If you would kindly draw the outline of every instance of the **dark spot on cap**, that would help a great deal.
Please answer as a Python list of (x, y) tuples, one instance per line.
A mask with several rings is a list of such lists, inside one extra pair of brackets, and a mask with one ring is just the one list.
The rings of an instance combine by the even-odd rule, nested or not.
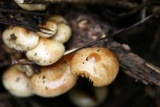
[(100, 50), (101, 49), (97, 49), (98, 53)]
[(43, 76), (42, 79), (45, 79), (47, 77)]
[(45, 89), (48, 90), (48, 87), (46, 85)]
[(87, 56), (86, 61), (88, 61), (88, 57)]
[(18, 37), (14, 35), (16, 34), (12, 33), (10, 36), (11, 40), (16, 40), (17, 38)]
[(17, 83), (20, 79), (20, 78), (19, 76), (16, 80)]
[(36, 53), (33, 55), (36, 56), (38, 54)]

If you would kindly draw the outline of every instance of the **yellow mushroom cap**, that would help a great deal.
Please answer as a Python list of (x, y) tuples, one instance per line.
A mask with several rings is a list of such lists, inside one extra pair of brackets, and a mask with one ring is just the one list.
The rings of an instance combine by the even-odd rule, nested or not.
[(85, 76), (87, 78), (92, 81), (94, 86), (99, 87), (105, 86), (108, 85), (114, 81), (118, 73), (119, 69), (119, 64), (117, 59), (113, 53), (109, 50), (104, 48), (96, 47), (92, 48), (85, 48), (81, 50), (78, 51), (74, 56), (71, 62), (71, 70), (72, 74), (77, 75)]
[(38, 45), (33, 49), (26, 52), (26, 55), (29, 60), (33, 61), (37, 64), (43, 66), (51, 65), (52, 64), (58, 61), (63, 55), (65, 51), (65, 49), (64, 45), (58, 42), (54, 41), (50, 39), (42, 38), (40, 38)]
[(27, 30), (27, 29), (20, 27), (10, 27), (4, 31), (2, 35), (2, 38), (5, 44), (9, 47), (18, 51), (27, 51), (36, 47), (38, 43), (39, 39), (39, 37), (35, 32)]
[(68, 55), (70, 56), (65, 56), (60, 60), (54, 64), (49, 66), (42, 66), (41, 68), (41, 72), (38, 74), (36, 74), (31, 77), (31, 81), (33, 92), (34, 93), (39, 96), (44, 97), (53, 97), (58, 96), (66, 92), (72, 88), (76, 83), (77, 79), (77, 76), (71, 74), (70, 69), (70, 61), (72, 57), (72, 56)]
[(26, 76), (23, 72), (19, 71), (19, 68), (18, 70), (16, 66), (18, 65), (13, 65), (15, 66), (12, 66), (5, 71), (2, 77), (2, 81), (5, 88), (12, 94), (19, 97), (28, 97), (32, 95), (33, 95), (31, 88), (30, 80), (28, 76)]

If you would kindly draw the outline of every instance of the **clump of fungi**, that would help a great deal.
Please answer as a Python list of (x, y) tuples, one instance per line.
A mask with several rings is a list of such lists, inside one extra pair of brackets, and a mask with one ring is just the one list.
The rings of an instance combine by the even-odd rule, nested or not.
[[(25, 52), (28, 59), (41, 66), (45, 66), (50, 65), (56, 62), (63, 56), (65, 52), (65, 48), (64, 43), (68, 41), (71, 36), (71, 29), (66, 20), (61, 16), (56, 16), (56, 15), (51, 17), (42, 25), (37, 25), (41, 28), (44, 28), (40, 31), (34, 32), (27, 29), (26, 28), (16, 27), (11, 26), (9, 27), (3, 32), (2, 37), (3, 40), (6, 45), (11, 48), (16, 50), (17, 51)], [(50, 29), (45, 31), (44, 30), (44, 29)], [(58, 19), (56, 18), (60, 18), (60, 20)]]
[[(19, 97), (28, 97), (35, 94), (42, 97), (55, 97), (65, 93), (74, 87), (77, 81), (79, 76), (85, 77), (88, 78), (92, 82), (94, 87), (96, 87), (94, 90), (95, 90), (96, 93), (104, 92), (101, 95), (104, 95), (102, 99), (101, 98), (99, 98), (100, 96), (97, 94), (99, 101), (97, 104), (101, 103), (107, 94), (107, 92), (103, 90), (106, 90), (106, 88), (102, 88), (110, 84), (114, 81), (117, 75), (119, 70), (119, 64), (117, 59), (114, 53), (107, 49), (102, 47), (87, 47), (76, 52), (76, 53), (65, 54), (65, 46), (64, 45), (69, 39), (71, 36), (72, 32), (71, 32), (71, 28), (66, 20), (62, 16), (59, 16), (60, 15), (52, 16), (52, 17), (48, 18), (44, 24), (40, 24), (38, 25), (40, 28), (46, 28), (36, 32), (35, 31), (31, 31), (25, 28), (18, 27), (12, 26), (9, 27), (3, 32), (2, 38), (4, 42), (10, 48), (15, 50), (19, 52), (25, 53), (26, 58), (30, 61), (34, 62), (34, 65), (13, 65), (7, 69), (4, 73), (2, 77), (3, 85), (12, 94)], [(76, 103), (83, 99), (77, 99), (77, 97), (74, 95), (81, 92), (73, 91), (74, 92), (70, 91), (70, 97), (71, 99), (76, 99), (75, 105), (82, 106)], [(38, 74), (34, 73), (34, 67), (32, 66), (36, 65), (39, 66), (40, 69), (40, 72)], [(86, 103), (85, 101), (83, 106), (87, 105), (95, 106), (96, 104), (93, 104), (92, 101), (89, 101), (89, 103)], [(18, 2), (18, 0), (15, 0), (16, 2)], [(23, 7), (26, 8), (24, 4)], [(49, 30), (45, 30), (45, 29), (49, 29)], [(82, 98), (83, 98), (83, 95), (82, 95)]]

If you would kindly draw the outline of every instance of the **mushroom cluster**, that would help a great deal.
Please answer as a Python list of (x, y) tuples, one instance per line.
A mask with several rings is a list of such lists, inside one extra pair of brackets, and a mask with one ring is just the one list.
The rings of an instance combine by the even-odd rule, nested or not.
[[(64, 17), (57, 15), (51, 17), (44, 23), (39, 24), (40, 31), (35, 32), (27, 29), (15, 26), (11, 26), (6, 29), (2, 34), (2, 38), (5, 44), (11, 49), (13, 49), (19, 52), (25, 53), (25, 55), (29, 60), (34, 62), (40, 69), (40, 71), (37, 75), (33, 66), (31, 65), (13, 65), (6, 70), (5, 71), (2, 76), (2, 82), (5, 88), (12, 94), (19, 97), (28, 97), (33, 95), (37, 95), (43, 97), (53, 97), (58, 96), (67, 92), (70, 90), (69, 95), (70, 98), (76, 106), (96, 106), (104, 101), (108, 93), (106, 87), (114, 81), (118, 73), (119, 69), (119, 64), (117, 59), (115, 55), (109, 50), (105, 48), (100, 47), (96, 47), (86, 48), (80, 50), (74, 54), (65, 54), (65, 48), (64, 44), (68, 41), (71, 36), (72, 31), (68, 23)], [(89, 79), (93, 83), (95, 95), (96, 95), (97, 102), (96, 102), (85, 94), (77, 90), (71, 90), (76, 84), (79, 76), (85, 77)], [(47, 6), (46, 4), (23, 4), (23, 0), (14, 0), (20, 7), (28, 11), (36, 11), (45, 10)]]
[(43, 97), (54, 97), (63, 94), (68, 91), (73, 87), (74, 87), (78, 78), (76, 75), (72, 75), (70, 71), (70, 66), (73, 55), (65, 55), (67, 56), (63, 56), (60, 60), (53, 64), (48, 66), (40, 66), (40, 73), (36, 74), (34, 72), (33, 66), (31, 65), (14, 65), (10, 67), (3, 73), (2, 77), (2, 81), (5, 88), (12, 94), (19, 97), (28, 97), (34, 94)]
[(64, 44), (68, 41), (71, 36), (72, 31), (67, 21), (61, 16), (56, 15), (47, 19), (45, 23), (37, 25), (41, 30), (36, 32), (24, 28), (11, 26), (6, 29), (2, 34), (2, 38), (5, 44), (11, 49), (13, 49), (19, 52), (24, 53), (28, 60), (33, 62), (40, 68), (39, 73), (35, 73), (34, 65), (14, 65), (9, 68), (3, 73), (2, 80), (4, 87), (12, 94), (19, 97), (28, 97), (33, 95), (37, 95), (43, 97), (53, 97), (58, 96), (67, 92), (75, 86), (77, 82), (79, 76), (85, 77), (89, 79), (93, 84), (95, 88), (95, 93), (105, 92), (101, 98), (97, 93), (98, 102), (95, 103), (84, 95), (81, 96), (82, 99), (78, 99), (76, 95), (72, 95), (77, 93), (78, 97), (79, 92), (71, 92), (70, 95), (71, 100), (75, 100), (74, 104), (80, 106), (78, 102), (86, 99), (90, 102), (83, 102), (84, 104), (83, 106), (91, 105), (95, 106), (100, 103), (104, 100), (107, 92), (103, 87), (108, 85), (112, 83), (115, 79), (118, 73), (119, 69), (119, 64), (117, 59), (113, 52), (105, 48), (99, 47), (95, 47), (85, 48), (78, 51), (74, 54), (68, 54), (65, 50)]
[(3, 31), (2, 38), (4, 42), (9, 48), (14, 49), (17, 51), (24, 52), (25, 52), (27, 58), (37, 64), (41, 66), (47, 66), (52, 64), (56, 62), (64, 55), (65, 49), (64, 43), (68, 41), (71, 36), (71, 29), (66, 20), (62, 16), (56, 15), (51, 17), (43, 24), (39, 24), (40, 31), (34, 32), (24, 28), (18, 27), (9, 26), (4, 32)]
[[(112, 83), (115, 79), (118, 73), (119, 67), (118, 61), (115, 55), (109, 50), (105, 48), (99, 47), (93, 47), (89, 48), (85, 48), (78, 51), (77, 53), (73, 54), (69, 54), (65, 55), (59, 60), (53, 64), (46, 66), (39, 66), (40, 68), (40, 73), (36, 74), (33, 69), (32, 65), (15, 65), (6, 70), (3, 75), (2, 78), (3, 83), (5, 88), (12, 94), (16, 96), (25, 97), (27, 97), (34, 94), (43, 97), (53, 97), (58, 96), (65, 93), (74, 87), (77, 81), (79, 76), (85, 77), (89, 79), (93, 84), (93, 86), (98, 87), (102, 87), (107, 86)], [(21, 88), (17, 88), (18, 85)], [(22, 93), (18, 93), (19, 90)], [(16, 84), (17, 85), (12, 85), (12, 84)]]

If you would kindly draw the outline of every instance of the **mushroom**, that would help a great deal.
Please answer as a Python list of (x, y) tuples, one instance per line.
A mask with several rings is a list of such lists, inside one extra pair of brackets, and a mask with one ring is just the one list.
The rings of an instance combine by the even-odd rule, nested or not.
[(107, 98), (108, 94), (108, 88), (106, 87), (92, 87), (93, 89), (94, 95), (92, 95), (96, 98), (94, 98), (81, 90), (80, 90), (76, 88), (71, 89), (68, 94), (69, 98), (74, 105), (76, 105), (76, 107), (96, 107), (102, 103), (103, 103), (103, 101)]
[(18, 70), (24, 73), (29, 77), (31, 77), (34, 73), (34, 69), (32, 65), (18, 65), (16, 66)]
[(56, 24), (65, 23), (63, 24), (68, 24), (68, 23), (64, 17), (60, 15), (55, 15), (51, 17), (47, 20), (50, 21)]
[(33, 93), (39, 96), (44, 97), (53, 97), (58, 96), (62, 94), (63, 94), (69, 90), (75, 85), (77, 80), (77, 76), (71, 74), (70, 69), (70, 62), (73, 56), (71, 55), (67, 55), (63, 57), (59, 60), (59, 61), (49, 66), (42, 66), (40, 70), (42, 71), (38, 74), (34, 74), (31, 78), (31, 82)]
[(51, 17), (47, 20), (52, 22), (56, 24), (57, 24), (58, 28), (57, 33), (53, 36), (52, 37), (53, 40), (63, 43), (67, 42), (68, 40), (71, 36), (71, 29), (69, 25), (68, 24), (68, 23), (65, 18), (59, 15), (56, 15)]
[(71, 36), (71, 30), (70, 26), (64, 23), (60, 23), (59, 25), (58, 23), (58, 29), (56, 34), (52, 37), (50, 38), (61, 43), (64, 43), (68, 41)]
[(38, 45), (33, 49), (26, 52), (26, 55), (28, 59), (34, 62), (39, 65), (44, 66), (50, 65), (58, 61), (63, 55), (65, 51), (65, 49), (64, 45), (56, 41), (49, 39), (44, 38), (40, 38)]
[(71, 70), (72, 74), (76, 75), (85, 76), (86, 78), (90, 78), (88, 79), (93, 82), (93, 86), (98, 87), (100, 87), (108, 85), (114, 81), (118, 73), (119, 69), (119, 65), (118, 61), (116, 57), (110, 50), (100, 47), (92, 47), (90, 48), (85, 48), (78, 51), (74, 56), (71, 62)]
[(24, 9), (28, 11), (41, 11), (46, 9), (47, 5), (45, 4), (24, 4), (24, 0), (14, 0), (18, 5), (19, 6)]
[(35, 32), (27, 30), (27, 29), (19, 27), (10, 27), (4, 31), (2, 35), (3, 40), (5, 44), (9, 47), (18, 51), (27, 51), (36, 47), (38, 43), (39, 39), (39, 37)]
[(5, 71), (2, 77), (2, 81), (5, 88), (12, 94), (19, 97), (28, 97), (32, 95), (33, 95), (31, 88), (30, 80), (28, 76), (27, 76), (16, 67), (18, 65), (13, 65), (15, 66), (12, 66)]
[[(44, 28), (39, 30), (41, 30), (41, 32), (38, 31), (37, 33), (40, 37), (45, 37), (45, 38), (48, 38), (52, 36), (57, 32), (57, 25), (54, 23), (50, 21), (46, 21), (44, 24), (39, 24), (38, 26), (39, 26), (39, 28)], [(45, 29), (44, 29), (45, 28)]]

